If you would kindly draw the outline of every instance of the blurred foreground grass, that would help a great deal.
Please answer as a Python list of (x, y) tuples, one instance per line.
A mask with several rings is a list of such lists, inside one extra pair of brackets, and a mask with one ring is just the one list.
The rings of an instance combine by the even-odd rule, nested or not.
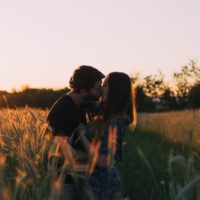
[[(187, 110), (189, 111), (163, 113), (143, 114), (139, 116), (138, 129), (133, 133), (126, 133), (123, 155), (123, 160), (118, 166), (122, 179), (123, 186), (122, 189), (124, 196), (134, 200), (200, 200), (200, 155), (199, 151), (200, 131), (199, 130), (200, 110)], [(48, 137), (44, 136), (44, 123), (46, 119), (47, 111), (26, 108), (13, 110), (9, 109), (0, 110), (0, 200), (13, 200), (18, 199), (31, 200), (58, 199), (60, 187), (63, 181), (60, 175), (60, 179), (56, 180), (56, 163), (47, 163), (46, 157), (49, 153), (51, 143)], [(56, 155), (55, 150), (51, 153)], [(66, 163), (70, 168), (70, 163)], [(69, 157), (65, 160), (69, 160)]]
[[(180, 142), (174, 142), (157, 133), (147, 132), (138, 130), (134, 133), (127, 133), (124, 148), (123, 161), (118, 166), (122, 180), (123, 185), (122, 190), (124, 195), (134, 200), (160, 200), (189, 199), (195, 200), (200, 199), (200, 192), (198, 191), (199, 183), (192, 183), (193, 179), (198, 178), (200, 173), (200, 162), (199, 151), (193, 148), (192, 144), (184, 144)], [(179, 198), (181, 192), (183, 192), (184, 198), (183, 196)], [(188, 184), (193, 184), (189, 189)], [(183, 191), (186, 187), (187, 190)]]

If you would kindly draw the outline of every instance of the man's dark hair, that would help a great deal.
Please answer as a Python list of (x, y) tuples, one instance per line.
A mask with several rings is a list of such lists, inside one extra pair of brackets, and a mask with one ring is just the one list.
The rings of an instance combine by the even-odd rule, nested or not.
[(78, 92), (82, 89), (89, 90), (94, 86), (94, 83), (100, 81), (105, 77), (103, 73), (102, 73), (98, 70), (96, 68), (89, 66), (83, 65), (81, 66), (80, 66), (76, 69), (75, 70), (71, 78), (70, 79), (70, 87), (75, 90), (74, 91)]

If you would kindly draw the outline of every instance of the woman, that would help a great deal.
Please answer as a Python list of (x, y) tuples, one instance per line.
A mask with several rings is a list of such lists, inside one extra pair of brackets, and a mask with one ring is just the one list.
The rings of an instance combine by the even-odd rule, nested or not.
[[(112, 161), (112, 157), (116, 161), (122, 160), (122, 144), (124, 139), (125, 133), (125, 129), (129, 124), (131, 128), (135, 128), (136, 122), (136, 116), (135, 97), (131, 81), (128, 75), (124, 73), (118, 72), (113, 72), (108, 75), (105, 79), (103, 85), (103, 94), (102, 98), (103, 112), (102, 121), (105, 126), (105, 130), (101, 136), (99, 136), (101, 139), (101, 144), (99, 149), (99, 153), (97, 161), (96, 166), (91, 176), (89, 181), (96, 195), (98, 200), (114, 200), (120, 193), (120, 186), (121, 184), (120, 177), (115, 166)], [(113, 137), (115, 141), (113, 142)]]

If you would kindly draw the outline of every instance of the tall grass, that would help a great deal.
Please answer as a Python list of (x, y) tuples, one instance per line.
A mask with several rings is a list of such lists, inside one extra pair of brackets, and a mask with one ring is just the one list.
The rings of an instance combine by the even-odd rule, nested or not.
[[(47, 111), (39, 110), (34, 110), (28, 108), (24, 109), (19, 109), (15, 110), (7, 109), (0, 111), (0, 199), (5, 200), (18, 200), (16, 199), (25, 200), (54, 200), (59, 199), (60, 192), (62, 187), (67, 169), (69, 173), (73, 173), (72, 160), (65, 143), (63, 145), (61, 141), (53, 141), (50, 134), (45, 133), (45, 123)], [(58, 171), (57, 169), (59, 162), (58, 148), (64, 146), (66, 147), (61, 149), (64, 151), (65, 158), (62, 166)]]
[(173, 142), (179, 142), (186, 143), (190, 142), (194, 145), (192, 146), (198, 148), (200, 145), (200, 137), (199, 133), (200, 127), (200, 109), (198, 110), (191, 110), (179, 111), (160, 113), (155, 113), (151, 114), (145, 113), (139, 115), (138, 126), (138, 128), (142, 131), (148, 131), (161, 134), (164, 137), (172, 141)]
[[(92, 140), (90, 147), (90, 152), (88, 165), (84, 165), (76, 164), (73, 153), (69, 144), (68, 141), (58, 137), (53, 140), (51, 133), (48, 134), (45, 123), (47, 114), (46, 110), (32, 109), (28, 108), (22, 109), (15, 109), (17, 110), (8, 109), (0, 110), (0, 199), (3, 200), (55, 200), (59, 199), (66, 176), (70, 174), (74, 180), (74, 184), (79, 184), (80, 181), (85, 181), (86, 196), (88, 196), (88, 200), (95, 200), (94, 195), (87, 185), (87, 180), (94, 170), (98, 156), (100, 144), (100, 140)], [(112, 159), (113, 149), (115, 146), (113, 139), (110, 144), (110, 149), (111, 156), (108, 161), (112, 164)], [(82, 176), (79, 172), (78, 174), (76, 170), (84, 169), (86, 172), (86, 176)], [(113, 131), (111, 131), (111, 138), (113, 138)]]
[(186, 110), (188, 111), (145, 114), (140, 114), (139, 117), (137, 131), (133, 134), (126, 134), (126, 144), (124, 148), (124, 161), (119, 166), (123, 182), (123, 193), (133, 199), (141, 200), (150, 199), (158, 200), (161, 199), (172, 200), (179, 199), (196, 200), (200, 199), (199, 185), (200, 169), (200, 152), (199, 145), (200, 133), (198, 127), (200, 126), (198, 122), (200, 119), (200, 110)]
[[(123, 185), (122, 190), (124, 196), (128, 196), (130, 199), (145, 200), (158, 200), (162, 199), (171, 200), (178, 200), (182, 199), (193, 200), (200, 200), (200, 194), (199, 190), (200, 182), (200, 162), (199, 147), (200, 137), (199, 132), (200, 110), (186, 110), (188, 111), (147, 114), (139, 114), (138, 127), (134, 134), (127, 132), (124, 147), (124, 159), (118, 166), (122, 180)], [(57, 174), (57, 168), (59, 160), (59, 155), (58, 148), (67, 145), (60, 141), (53, 141), (50, 134), (44, 134), (47, 110), (25, 108), (23, 109), (8, 109), (0, 110), (0, 199), (5, 200), (52, 200), (59, 199), (59, 195), (63, 184), (66, 173), (70, 173), (77, 179), (74, 169), (73, 159), (68, 148), (62, 148), (66, 155), (64, 163)], [(96, 155), (97, 143), (93, 142), (91, 146), (91, 159), (97, 159)], [(90, 175), (94, 167), (94, 162), (90, 161), (91, 168), (88, 168), (88, 175)], [(115, 139), (115, 131), (112, 131), (113, 135), (109, 136)], [(110, 144), (113, 149), (113, 143), (112, 139)]]

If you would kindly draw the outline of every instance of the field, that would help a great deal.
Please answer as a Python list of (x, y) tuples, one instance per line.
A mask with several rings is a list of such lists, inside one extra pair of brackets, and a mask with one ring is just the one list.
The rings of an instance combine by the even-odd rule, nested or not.
[[(127, 131), (124, 147), (124, 152), (123, 161), (118, 166), (122, 179), (123, 187), (122, 189), (124, 197), (131, 199), (142, 200), (166, 200), (184, 199), (191, 200), (200, 200), (200, 194), (199, 190), (200, 182), (200, 157), (199, 150), (200, 136), (199, 131), (200, 125), (200, 110), (188, 110), (180, 112), (157, 113), (149, 114), (139, 114), (138, 125), (134, 133)], [(32, 200), (57, 200), (63, 179), (64, 171), (61, 167), (59, 177), (55, 179), (56, 175), (57, 153), (56, 145), (52, 142), (50, 136), (44, 134), (47, 111), (26, 108), (16, 110), (6, 109), (0, 111), (0, 199), (5, 200), (17, 199)], [(65, 164), (68, 168), (70, 173), (74, 173), (73, 168), (73, 161), (66, 149), (67, 158)], [(47, 161), (50, 154), (52, 158), (51, 162)]]
[(124, 150), (124, 162), (120, 164), (119, 169), (120, 167), (123, 183), (124, 183), (123, 192), (132, 199), (143, 200), (155, 200), (164, 199), (168, 200), (181, 199), (196, 200), (200, 199), (199, 185), (200, 183), (200, 155), (199, 146), (200, 134), (199, 130), (200, 126), (200, 110), (186, 110), (188, 111), (160, 113), (146, 114), (140, 114), (136, 132), (128, 134), (126, 139), (127, 143)]

